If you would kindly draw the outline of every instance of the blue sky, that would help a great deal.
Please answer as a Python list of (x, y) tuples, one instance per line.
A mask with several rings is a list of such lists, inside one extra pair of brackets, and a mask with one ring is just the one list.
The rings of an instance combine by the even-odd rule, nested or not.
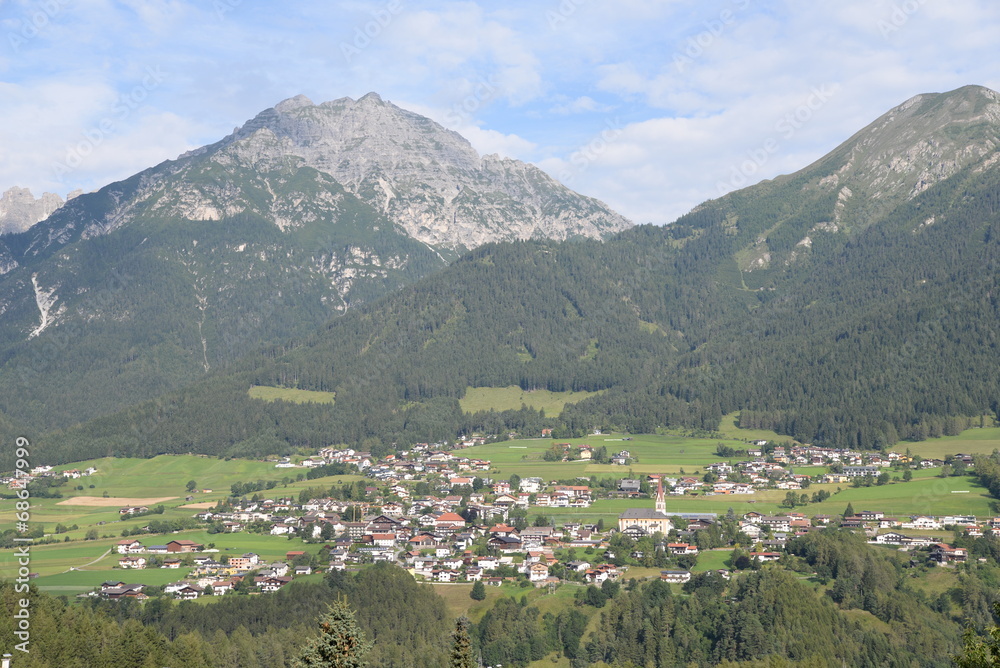
[(804, 167), (895, 105), (918, 93), (947, 91), (970, 83), (1000, 89), (996, 42), (1000, 31), (1000, 4), (993, 0), (829, 0), (763, 2), (752, 0), (560, 0), (455, 2), (408, 0), (329, 2), (234, 0), (0, 0), (0, 190), (16, 185), (64, 195), (75, 188), (91, 190), (224, 136), (260, 111), (300, 92), (318, 102), (375, 91), (397, 105), (429, 116), (466, 136), (481, 153), (499, 153), (536, 164), (578, 191), (599, 198), (637, 222), (666, 223), (722, 192)]

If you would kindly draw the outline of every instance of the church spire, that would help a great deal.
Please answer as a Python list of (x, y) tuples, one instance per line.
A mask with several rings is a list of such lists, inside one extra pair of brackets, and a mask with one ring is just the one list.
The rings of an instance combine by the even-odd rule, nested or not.
[(662, 474), (657, 479), (657, 490), (655, 504), (655, 511), (662, 514), (666, 514), (666, 508), (665, 497), (663, 487)]

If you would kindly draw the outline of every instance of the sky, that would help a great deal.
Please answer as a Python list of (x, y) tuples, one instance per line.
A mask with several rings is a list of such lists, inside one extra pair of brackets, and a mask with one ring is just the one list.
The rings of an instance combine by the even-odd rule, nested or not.
[(91, 191), (225, 136), (259, 112), (300, 93), (317, 102), (375, 92), (399, 106), (423, 114), (464, 135), (482, 154), (495, 153), (530, 162), (579, 192), (602, 200), (637, 223), (667, 224), (704, 201), (767, 178), (804, 168), (897, 104), (919, 93), (948, 91), (972, 83), (1000, 90), (1000, 4), (994, 0), (508, 0), (501, 2), (394, 0), (358, 1), (169, 0), (0, 0), (0, 192), (15, 185), (65, 195), (76, 188)]

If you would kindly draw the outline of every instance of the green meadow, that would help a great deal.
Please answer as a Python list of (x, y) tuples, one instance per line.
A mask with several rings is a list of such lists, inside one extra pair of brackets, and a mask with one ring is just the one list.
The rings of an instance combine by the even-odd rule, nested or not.
[(757, 440), (764, 440), (780, 442), (784, 442), (789, 441), (795, 443), (794, 439), (788, 436), (781, 435), (771, 430), (759, 429), (745, 429), (738, 426), (740, 412), (738, 411), (723, 416), (718, 431), (728, 438), (750, 441)]
[[(489, 459), (502, 478), (515, 473), (522, 477), (536, 476), (547, 480), (580, 477), (627, 477), (630, 471), (636, 474), (664, 473), (673, 475), (704, 474), (704, 466), (721, 460), (715, 451), (720, 442), (735, 448), (745, 448), (745, 443), (730, 439), (708, 439), (669, 435), (639, 435), (627, 436), (612, 434), (569, 439), (531, 439), (504, 441), (462, 450), (463, 455), (474, 458)], [(574, 446), (588, 445), (593, 448), (606, 447), (610, 456), (622, 450), (629, 450), (635, 462), (629, 467), (595, 463), (591, 461), (547, 462), (543, 460), (544, 453), (557, 443), (569, 443)]]
[(296, 403), (318, 403), (333, 404), (335, 400), (335, 394), (331, 392), (314, 391), (270, 386), (251, 386), (248, 391), (248, 395), (252, 398), (268, 401), (274, 401), (281, 400)]
[[(115, 550), (115, 545), (122, 538), (115, 536), (96, 540), (32, 546), (30, 550), (31, 571), (40, 575), (33, 582), (49, 592), (72, 594), (88, 591), (106, 580), (115, 579), (152, 585), (160, 585), (184, 578), (190, 569), (170, 569), (154, 568), (137, 570), (117, 568), (120, 555)], [(133, 537), (147, 546), (166, 543), (172, 540), (188, 539), (205, 545), (214, 544), (216, 558), (225, 555), (238, 556), (247, 552), (255, 552), (267, 561), (285, 560), (287, 552), (299, 550), (316, 553), (321, 547), (316, 544), (307, 545), (300, 538), (243, 533), (229, 534), (210, 534), (202, 529), (163, 535), (142, 535)], [(13, 550), (0, 551), (0, 578), (10, 578), (15, 576), (18, 564)]]
[(900, 451), (909, 450), (912, 454), (927, 458), (943, 459), (946, 455), (959, 453), (974, 454), (980, 453), (987, 454), (992, 453), (996, 449), (1000, 449), (1000, 427), (987, 427), (966, 430), (955, 436), (946, 436), (919, 442), (901, 442), (893, 446), (895, 450)]
[(554, 392), (546, 390), (538, 390), (526, 391), (516, 386), (500, 388), (488, 387), (467, 388), (465, 395), (460, 401), (462, 412), (469, 413), (492, 410), (496, 411), (517, 410), (525, 405), (536, 410), (543, 410), (546, 416), (558, 416), (567, 403), (575, 403), (596, 395), (601, 392)]

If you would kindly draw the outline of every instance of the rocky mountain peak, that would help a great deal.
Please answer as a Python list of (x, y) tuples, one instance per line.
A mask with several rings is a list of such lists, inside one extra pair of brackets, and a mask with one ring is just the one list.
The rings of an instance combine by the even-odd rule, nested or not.
[(356, 100), (346, 97), (315, 105), (305, 96), (296, 96), (262, 112), (208, 151), (214, 160), (224, 164), (287, 165), (291, 158), (328, 175), (394, 221), (405, 233), (423, 242), (457, 249), (471, 248), (490, 241), (539, 237), (562, 239), (573, 236), (601, 237), (625, 229), (631, 223), (599, 201), (572, 192), (531, 165), (505, 158), (502, 169), (485, 161), (465, 138), (428, 118), (396, 106), (372, 92)]
[(55, 194), (46, 192), (37, 200), (28, 188), (12, 187), (0, 196), (0, 235), (18, 233), (45, 219), (64, 204), (62, 198)]
[(859, 190), (874, 200), (886, 200), (897, 196), (912, 198), (938, 182), (975, 163), (984, 161), (984, 168), (995, 163), (1000, 156), (1000, 94), (982, 86), (966, 86), (950, 92), (922, 94), (913, 97), (892, 109), (848, 140), (816, 165), (826, 168), (835, 167), (835, 171), (824, 179), (826, 185), (846, 187), (853, 192)]

